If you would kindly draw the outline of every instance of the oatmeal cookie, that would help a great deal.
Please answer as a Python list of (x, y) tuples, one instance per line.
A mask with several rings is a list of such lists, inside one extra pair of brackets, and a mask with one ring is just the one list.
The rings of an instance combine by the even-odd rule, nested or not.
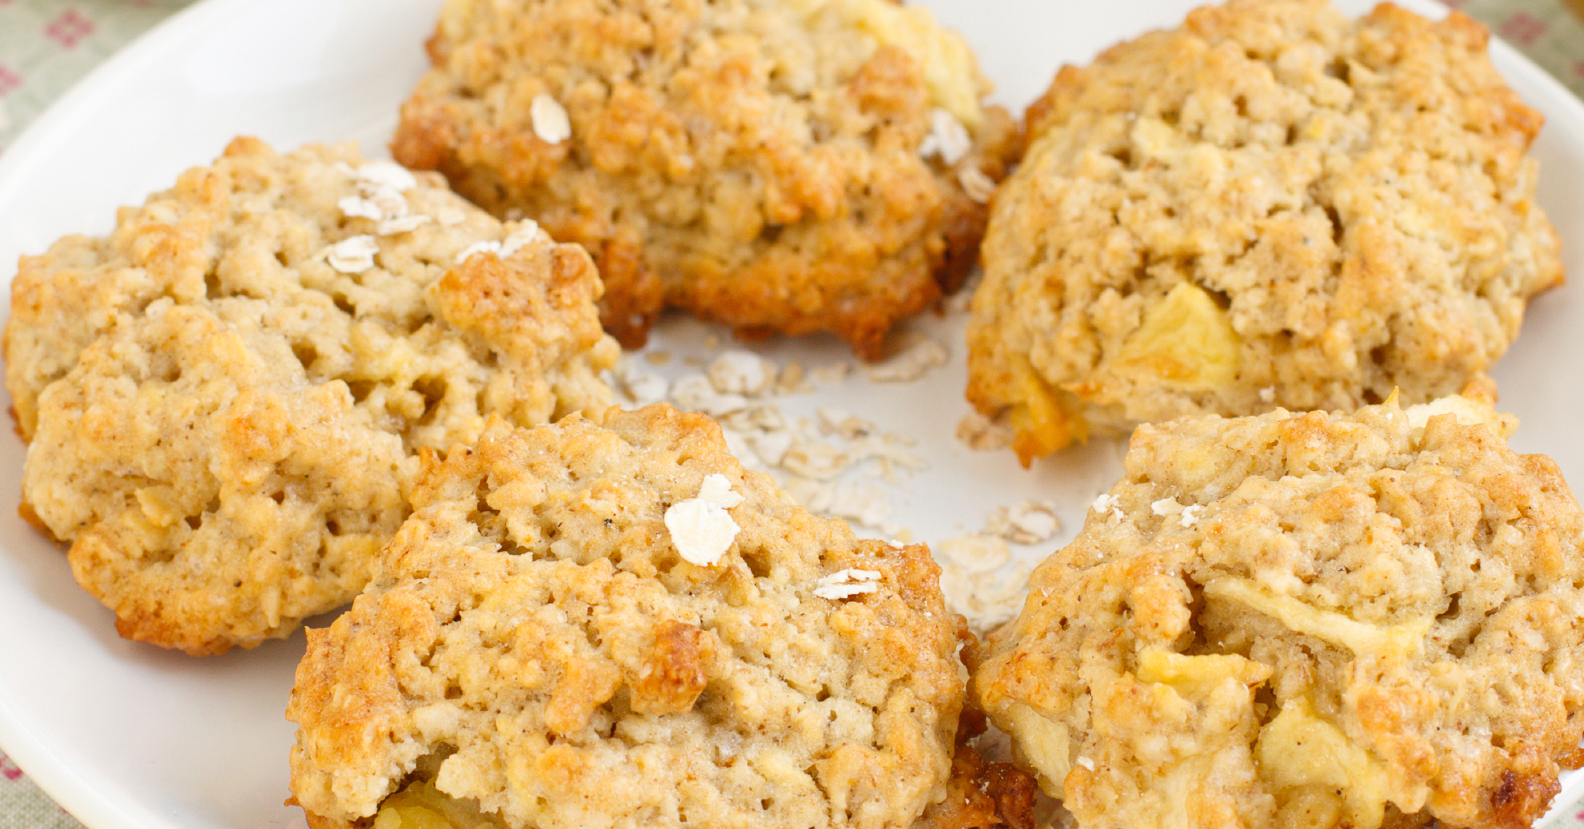
[(495, 214), (532, 216), (560, 240), (580, 242), (592, 252), (605, 281), (604, 326), (628, 346), (641, 345), (656, 314), (667, 305), (730, 324), (745, 336), (832, 330), (864, 357), (878, 359), (886, 330), (958, 285), (975, 260), (991, 191), (1018, 147), (1015, 125), (1003, 110), (980, 105), (988, 87), (966, 45), (925, 11), (884, 0), (699, 0), (662, 4), (638, 0), (447, 1), (428, 47), (433, 66), (404, 105), (391, 151), (405, 165), (442, 171), (458, 191)]
[(288, 634), (305, 618), (350, 601), (369, 577), (373, 555), (403, 521), (418, 448), (474, 439), (491, 414), (532, 425), (572, 412), (602, 413), (612, 397), (597, 373), (612, 364), (618, 349), (597, 324), (598, 277), (587, 255), (574, 245), (556, 245), (530, 225), (505, 226), (448, 191), (438, 175), (413, 176), (390, 162), (364, 163), (351, 147), (309, 147), (282, 157), (257, 140), (238, 138), (212, 167), (192, 169), (140, 207), (123, 209), (107, 238), (68, 237), (21, 263), (4, 338), (7, 378), (20, 434), (30, 442), (23, 480), (23, 513), (54, 537), (70, 543), (69, 560), (78, 581), (115, 612), (121, 635), (200, 655)]
[(1392, 401), (1347, 414), (1277, 412), (1234, 419), (1209, 416), (1136, 429), (1122, 482), (1096, 502), (1080, 535), (1036, 570), (1021, 617), (993, 634), (972, 683), (972, 695), (1016, 741), (1024, 761), (1085, 827), (1369, 828), (1426, 825), (1515, 829), (1532, 825), (1558, 790), (1558, 769), (1579, 766), (1584, 713), (1584, 514), (1550, 458), (1512, 453), (1504, 441), (1516, 423), (1470, 398), (1453, 397), (1402, 410)]
[(561, 827), (904, 827), (944, 795), (963, 688), (954, 653), (961, 622), (946, 610), (927, 548), (856, 539), (844, 522), (809, 515), (762, 473), (745, 471), (728, 452), (714, 421), (660, 405), (608, 415), (604, 429), (578, 417), (530, 430), (491, 426), (472, 450), (459, 447), (427, 463), (413, 494), (414, 512), (382, 555), (380, 573), (352, 607), (327, 629), (311, 630), (286, 716), (300, 726), (291, 758), (293, 793), (316, 828), (421, 824), (426, 812), (447, 815), (452, 826)]
[(1017, 432), (1014, 448), (1025, 463), (1088, 435), (1193, 414), (1247, 415), (1276, 409), (1349, 411), (1385, 400), (1396, 389), (1412, 405), (1457, 392), (1501, 356), (1518, 332), (1527, 299), (1563, 280), (1556, 234), (1535, 202), (1536, 163), (1524, 155), (1542, 120), (1503, 84), (1486, 55), (1487, 31), (1457, 11), (1434, 23), (1388, 4), (1353, 22), (1322, 0), (1237, 0), (1195, 11), (1178, 30), (1155, 32), (1109, 49), (1087, 68), (1065, 67), (1028, 113), (1029, 152), (996, 199), (982, 253), (985, 277), (972, 302), (968, 397), (982, 413), (1007, 419)]

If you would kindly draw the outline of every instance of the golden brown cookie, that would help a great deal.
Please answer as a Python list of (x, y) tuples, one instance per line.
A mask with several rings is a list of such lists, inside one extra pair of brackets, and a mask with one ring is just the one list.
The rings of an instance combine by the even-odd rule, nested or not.
[(520, 2), (448, 0), (428, 48), (433, 64), (403, 108), (392, 151), (405, 165), (443, 171), (458, 191), (496, 215), (534, 217), (558, 239), (582, 243), (592, 252), (605, 280), (603, 324), (627, 346), (641, 345), (656, 314), (667, 305), (730, 324), (745, 336), (832, 330), (866, 358), (879, 358), (884, 332), (959, 284), (974, 261), (990, 194), (1016, 148), (1014, 125), (1004, 111), (979, 103), (988, 88), (965, 44), (924, 10), (881, 0), (692, 0), (658, 5), (637, 0)]
[(1347, 414), (1277, 412), (1231, 420), (1212, 416), (1139, 427), (1134, 434), (1122, 483), (1096, 501), (1079, 536), (1036, 570), (1022, 615), (992, 635), (972, 683), (972, 695), (1017, 742), (1023, 761), (1086, 827), (1282, 827), (1374, 829), (1383, 826), (1529, 827), (1558, 790), (1558, 770), (1580, 765), (1584, 701), (1584, 514), (1551, 459), (1509, 451), (1504, 441), (1516, 422), (1469, 398), (1453, 397), (1402, 410), (1393, 401)]
[(1433, 23), (1388, 4), (1353, 22), (1322, 0), (1237, 0), (1193, 12), (1179, 29), (1154, 32), (1109, 49), (1087, 68), (1065, 67), (1028, 113), (1029, 152), (996, 200), (983, 248), (984, 279), (973, 300), (967, 396), (984, 414), (1008, 419), (1017, 431), (1015, 448), (1025, 463), (1096, 431), (1109, 432), (1189, 414), (1245, 415), (1274, 410), (1351, 410), (1399, 392), (1407, 404), (1455, 393), (1501, 356), (1517, 333), (1528, 298), (1563, 281), (1557, 237), (1535, 201), (1536, 164), (1524, 154), (1542, 122), (1501, 80), (1486, 55), (1486, 30), (1459, 12)]
[(300, 725), (292, 759), (292, 791), (315, 827), (396, 826), (437, 812), (505, 827), (905, 827), (945, 794), (963, 687), (955, 652), (961, 620), (946, 611), (927, 548), (856, 539), (844, 522), (809, 515), (762, 473), (745, 471), (728, 452), (715, 422), (659, 404), (633, 412), (611, 412), (602, 428), (578, 417), (530, 430), (491, 426), (474, 449), (456, 448), (427, 465), (413, 496), (414, 512), (387, 548), (376, 580), (330, 628), (310, 631), (287, 716)]
[(418, 448), (475, 439), (491, 415), (533, 425), (572, 412), (601, 412), (611, 397), (597, 373), (612, 364), (618, 349), (597, 325), (598, 276), (584, 251), (556, 243), (529, 224), (503, 225), (448, 191), (433, 173), (415, 177), (390, 162), (365, 163), (351, 147), (310, 147), (282, 156), (253, 139), (236, 139), (214, 166), (190, 170), (170, 189), (122, 211), (109, 237), (64, 237), (42, 256), (22, 258), (4, 338), (7, 376), (20, 432), (30, 443), (23, 481), (23, 507), (45, 531), (68, 543), (77, 581), (117, 613), (121, 635), (199, 655), (286, 635), (305, 618), (348, 602), (369, 578), (373, 555), (403, 521)]

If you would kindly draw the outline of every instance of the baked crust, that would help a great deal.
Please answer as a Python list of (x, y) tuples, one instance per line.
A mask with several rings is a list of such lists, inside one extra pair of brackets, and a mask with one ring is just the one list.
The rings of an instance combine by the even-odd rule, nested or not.
[[(502, 4), (473, 0), (449, 0), (428, 48), (434, 65), (404, 105), (391, 151), (405, 165), (443, 171), (458, 191), (494, 214), (534, 217), (559, 239), (581, 243), (592, 252), (605, 280), (603, 324), (628, 347), (640, 346), (660, 309), (673, 306), (732, 325), (743, 337), (833, 331), (870, 360), (881, 356), (881, 338), (891, 326), (959, 285), (975, 262), (987, 211), (962, 184), (964, 174), (993, 187), (1020, 143), (1006, 112), (977, 103), (988, 87), (962, 43), (923, 12), (876, 0), (735, 0), (662, 4), (581, 0)], [(966, 126), (964, 156), (949, 163), (919, 152), (939, 114)], [(533, 109), (541, 95), (566, 110), (570, 138), (547, 142), (534, 129)]]
[[(330, 628), (310, 631), (287, 716), (300, 725), (292, 760), (292, 792), (318, 826), (362, 825), (393, 792), (418, 782), (473, 805), (508, 827), (617, 826), (906, 826), (945, 793), (963, 685), (954, 655), (961, 621), (946, 611), (927, 548), (858, 540), (843, 522), (810, 516), (763, 474), (744, 471), (728, 453), (715, 422), (658, 405), (607, 416), (604, 429), (578, 417), (528, 431), (492, 425), (473, 450), (458, 448), (428, 462), (413, 495), (415, 511), (386, 550), (378, 578)], [(716, 564), (694, 564), (680, 554), (665, 516), (673, 506), (696, 497), (713, 474), (744, 500), (727, 510), (740, 530)], [(853, 568), (880, 574), (873, 592), (836, 600), (814, 594), (822, 578)]]
[(1584, 691), (1584, 515), (1551, 459), (1513, 453), (1504, 443), (1515, 422), (1456, 396), (1403, 411), (1393, 402), (1347, 414), (1281, 412), (1227, 420), (1214, 416), (1138, 427), (1127, 456), (1125, 478), (1091, 510), (1079, 537), (1036, 570), (1023, 614), (991, 636), (971, 694), (1016, 739), (1023, 760), (1085, 827), (1354, 827), (1436, 825), (1517, 829), (1538, 820), (1558, 788), (1558, 769), (1578, 766)]
[(1096, 431), (1111, 432), (1191, 414), (1242, 415), (1274, 410), (1351, 410), (1399, 394), (1406, 405), (1456, 393), (1502, 355), (1518, 332), (1527, 299), (1563, 280), (1555, 232), (1535, 202), (1536, 163), (1524, 155), (1543, 120), (1506, 86), (1486, 57), (1487, 32), (1456, 11), (1433, 23), (1387, 3), (1353, 22), (1322, 0), (1236, 0), (1196, 11), (1176, 30), (1154, 32), (1111, 48), (1087, 68), (1064, 67), (1027, 115), (1031, 146), (1022, 165), (998, 195), (983, 249), (985, 277), (973, 300), (967, 397), (986, 415), (1008, 418), (1017, 429), (1015, 448), (1025, 463)]
[[(239, 138), (213, 166), (187, 171), (172, 189), (119, 213), (116, 229), (107, 237), (66, 236), (42, 256), (22, 258), (4, 338), (7, 376), (20, 432), (30, 443), (23, 479), (23, 511), (56, 538), (70, 543), (70, 563), (79, 582), (115, 612), (122, 636), (204, 655), (288, 634), (305, 618), (348, 602), (368, 579), (373, 555), (403, 520), (418, 448), (474, 439), (492, 414), (530, 425), (572, 412), (601, 413), (612, 398), (597, 373), (612, 364), (618, 349), (597, 325), (598, 276), (585, 252), (537, 234), (506, 259), (489, 252), (456, 259), (474, 243), (500, 240), (515, 232), (449, 192), (433, 173), (394, 194), (415, 227), (403, 230), (344, 213), (341, 201), (359, 194), (359, 176), (374, 175), (351, 147), (308, 147), (283, 156), (254, 139)], [(367, 262), (332, 266), (337, 244), (361, 235), (374, 247)]]

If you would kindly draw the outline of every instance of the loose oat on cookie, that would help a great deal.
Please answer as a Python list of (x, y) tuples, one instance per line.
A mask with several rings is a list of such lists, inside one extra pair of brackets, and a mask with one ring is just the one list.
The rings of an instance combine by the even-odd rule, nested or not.
[(391, 162), (365, 162), (352, 147), (309, 147), (281, 156), (257, 140), (240, 138), (211, 166), (187, 171), (172, 189), (119, 212), (116, 228), (106, 237), (66, 236), (43, 255), (21, 259), (3, 344), (19, 433), (30, 442), (23, 478), (22, 511), (39, 527), (69, 545), (76, 580), (116, 612), (121, 635), (199, 655), (286, 635), (305, 618), (348, 602), (368, 579), (373, 555), (403, 520), (418, 448), (474, 439), (492, 414), (530, 425), (574, 412), (601, 413), (611, 398), (598, 373), (613, 363), (618, 349), (597, 324), (598, 277), (588, 256), (574, 245), (557, 245), (529, 223), (503, 225), (448, 191), (436, 174), (414, 176)]
[(1134, 433), (1122, 482), (1096, 504), (1079, 536), (1036, 570), (1022, 615), (992, 636), (972, 682), (972, 695), (1017, 742), (1024, 761), (1085, 827), (1352, 827), (1432, 825), (1513, 829), (1532, 825), (1558, 790), (1558, 770), (1580, 766), (1584, 715), (1584, 514), (1550, 458), (1513, 453), (1504, 442), (1516, 423), (1477, 400), (1453, 396), (1402, 411), (1394, 401), (1345, 414), (1277, 412), (1234, 419), (1207, 417), (1142, 426)]
[[(291, 759), (293, 794), (317, 829), (352, 826), (411, 827), (442, 814), (451, 826), (562, 827), (905, 827), (945, 794), (963, 688), (955, 653), (961, 620), (946, 611), (927, 548), (858, 540), (843, 522), (809, 515), (762, 473), (746, 471), (731, 457), (713, 420), (660, 405), (607, 415), (604, 429), (578, 417), (530, 430), (491, 425), (475, 447), (428, 458), (413, 495), (414, 512), (384, 552), (380, 573), (349, 611), (324, 630), (310, 630), (287, 716), (300, 726)], [(722, 535), (692, 532), (707, 524), (726, 528)]]
[(583, 243), (593, 254), (607, 285), (602, 307), (605, 326), (628, 346), (641, 345), (656, 314), (669, 305), (730, 324), (745, 336), (832, 330), (866, 358), (879, 358), (885, 331), (958, 285), (974, 263), (991, 193), (1018, 147), (1015, 128), (1005, 111), (980, 104), (989, 87), (963, 41), (937, 24), (927, 11), (882, 0), (730, 0), (680, 3), (448, 0), (428, 49), (434, 65), (405, 104), (391, 151), (405, 164), (444, 172), (457, 190), (495, 214), (534, 217), (559, 239)]
[(1025, 463), (1096, 431), (1109, 432), (1192, 413), (1252, 414), (1277, 408), (1345, 410), (1383, 401), (1397, 388), (1407, 404), (1457, 392), (1501, 356), (1517, 333), (1528, 298), (1563, 281), (1555, 232), (1535, 202), (1536, 164), (1524, 154), (1542, 122), (1500, 79), (1486, 54), (1487, 32), (1456, 11), (1434, 23), (1388, 4), (1353, 22), (1322, 0), (1238, 0), (1196, 11), (1176, 30), (1154, 32), (1107, 50), (1088, 68), (1065, 67), (1028, 113), (1029, 152), (996, 200), (983, 248), (984, 279), (972, 302), (968, 397), (983, 413), (1010, 421), (1016, 432), (1014, 447)]

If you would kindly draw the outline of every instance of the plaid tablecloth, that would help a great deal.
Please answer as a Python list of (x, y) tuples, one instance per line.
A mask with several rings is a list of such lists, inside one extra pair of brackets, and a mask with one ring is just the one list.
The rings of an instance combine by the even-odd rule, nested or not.
[[(21, 132), (28, 123), (94, 66), (143, 32), (189, 4), (192, 0), (0, 0), (0, 154)], [(1497, 34), (1554, 75), (1577, 94), (1584, 98), (1584, 16), (1584, 0), (1452, 0), (1449, 4), (1484, 22)], [(81, 825), (34, 786), (21, 769), (0, 750), (0, 829), (79, 829)], [(1584, 829), (1584, 803), (1574, 804), (1557, 829)], [(1569, 10), (1568, 1), (1580, 12)]]

